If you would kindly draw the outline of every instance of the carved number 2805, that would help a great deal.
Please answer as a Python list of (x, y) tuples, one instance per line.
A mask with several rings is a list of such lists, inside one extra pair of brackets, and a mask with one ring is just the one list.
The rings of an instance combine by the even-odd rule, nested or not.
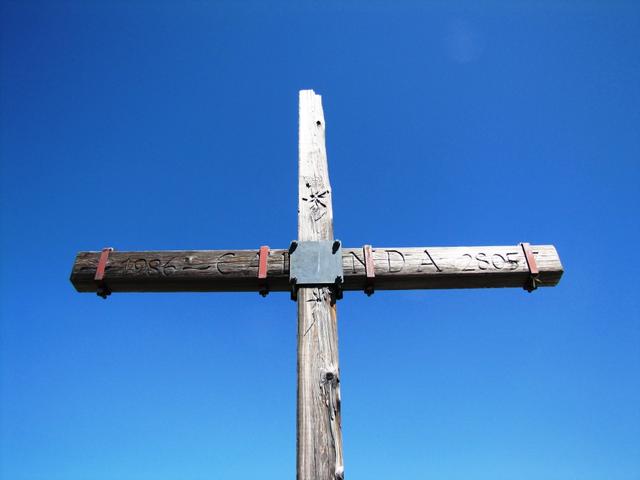
[(466, 258), (466, 262), (463, 267), (462, 271), (486, 270), (491, 269), (500, 270), (504, 269), (509, 270), (514, 270), (518, 268), (519, 261), (518, 258), (509, 258), (512, 256), (518, 256), (519, 252), (509, 252), (504, 255), (497, 253), (492, 254), (489, 258), (484, 252), (480, 252), (475, 255), (475, 259), (471, 254), (464, 254), (462, 258)]

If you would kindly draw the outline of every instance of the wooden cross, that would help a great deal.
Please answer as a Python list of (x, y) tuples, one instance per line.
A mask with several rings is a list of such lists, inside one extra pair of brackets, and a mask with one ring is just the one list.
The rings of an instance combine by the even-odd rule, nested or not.
[[(344, 248), (333, 238), (332, 191), (329, 181), (325, 143), (325, 121), (320, 97), (311, 90), (302, 90), (299, 99), (299, 163), (298, 240), (287, 249), (232, 250), (119, 252), (108, 249), (78, 253), (70, 279), (78, 292), (96, 292), (105, 298), (110, 292), (241, 291), (257, 291), (264, 295), (271, 291), (289, 291), (298, 302), (297, 480), (334, 480), (344, 478), (340, 407), (340, 376), (338, 358), (336, 301), (346, 290), (362, 290), (371, 295), (375, 289), (440, 289), (496, 287), (523, 287), (530, 291), (538, 287), (556, 286), (564, 270), (554, 246), (521, 244), (508, 246), (463, 247), (373, 248), (367, 245), (357, 248)], [(332, 255), (341, 255), (337, 265), (343, 272), (328, 280), (313, 280), (314, 275), (330, 272)], [(290, 275), (293, 261), (296, 270), (311, 275), (312, 281), (299, 282), (300, 278)]]

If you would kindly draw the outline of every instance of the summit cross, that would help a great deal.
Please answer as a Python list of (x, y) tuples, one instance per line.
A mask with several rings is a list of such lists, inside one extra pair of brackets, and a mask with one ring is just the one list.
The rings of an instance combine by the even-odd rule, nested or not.
[(320, 96), (310, 89), (299, 92), (299, 156), (298, 237), (287, 249), (271, 249), (265, 245), (256, 250), (118, 251), (108, 248), (98, 251), (85, 251), (77, 253), (70, 280), (78, 292), (96, 292), (105, 299), (111, 292), (175, 292), (254, 291), (264, 296), (271, 292), (287, 291), (297, 303), (298, 319), (297, 351), (297, 480), (335, 480), (344, 478), (341, 424), (340, 374), (338, 355), (336, 301), (342, 298), (343, 291), (361, 290), (370, 295), (376, 290), (517, 287), (532, 291), (537, 288), (557, 285), (564, 270), (554, 246), (521, 244), (507, 246), (382, 248), (366, 245), (356, 248), (344, 248), (333, 232), (332, 191), (329, 181), (325, 140), (326, 127)]

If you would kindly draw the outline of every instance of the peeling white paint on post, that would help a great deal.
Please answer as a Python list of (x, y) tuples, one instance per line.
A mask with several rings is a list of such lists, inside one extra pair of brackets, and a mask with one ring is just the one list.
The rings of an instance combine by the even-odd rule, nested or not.
[[(336, 306), (329, 288), (300, 288), (298, 293), (298, 366), (297, 419), (297, 480), (329, 480), (342, 479), (344, 475), (342, 447), (340, 404), (340, 373), (339, 368)], [(325, 123), (320, 96), (309, 90), (302, 90), (299, 95), (299, 178), (298, 241), (333, 240), (332, 194), (329, 180), (325, 142)]]

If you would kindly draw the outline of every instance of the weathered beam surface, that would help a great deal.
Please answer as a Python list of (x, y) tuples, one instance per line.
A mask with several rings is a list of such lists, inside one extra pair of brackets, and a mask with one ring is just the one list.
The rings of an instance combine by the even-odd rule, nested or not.
[[(387, 248), (373, 248), (375, 268), (375, 286), (376, 290), (474, 288), (497, 287), (522, 287), (528, 276), (527, 264), (521, 246), (502, 246)], [(105, 280), (113, 292), (226, 291), (259, 291), (258, 278), (258, 249), (250, 250), (159, 251), (111, 252), (106, 269)], [(533, 245), (532, 249), (540, 270), (539, 280), (542, 287), (556, 286), (562, 276), (563, 268), (555, 248), (551, 245)], [(79, 252), (73, 266), (71, 280), (78, 292), (96, 292), (94, 279), (100, 252)], [(362, 248), (343, 248), (344, 290), (363, 290), (365, 286), (365, 272)], [(289, 261), (287, 249), (271, 250), (268, 261), (268, 282), (270, 291), (289, 291)]]
[[(297, 366), (298, 378), (297, 401), (297, 480), (334, 480), (343, 478), (343, 465), (341, 425), (340, 384), (336, 306), (330, 290), (326, 287), (316, 288), (300, 288), (298, 292), (298, 335)], [(329, 180), (325, 140), (325, 121), (320, 97), (311, 90), (302, 90), (299, 96), (299, 176), (298, 215), (298, 241), (332, 240), (333, 235), (332, 193)]]

